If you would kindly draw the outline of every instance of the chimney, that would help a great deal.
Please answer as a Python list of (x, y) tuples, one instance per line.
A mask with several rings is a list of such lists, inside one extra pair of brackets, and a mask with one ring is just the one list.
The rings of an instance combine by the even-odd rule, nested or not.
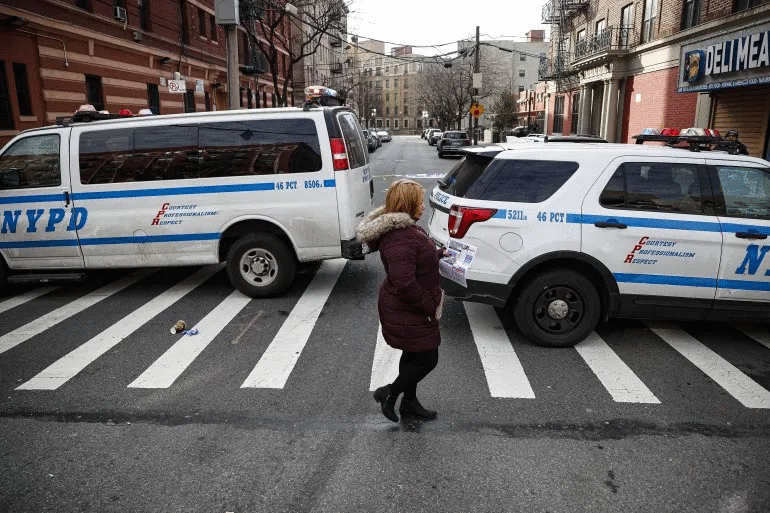
[(543, 42), (544, 40), (545, 30), (531, 30), (526, 33), (528, 43), (529, 42)]

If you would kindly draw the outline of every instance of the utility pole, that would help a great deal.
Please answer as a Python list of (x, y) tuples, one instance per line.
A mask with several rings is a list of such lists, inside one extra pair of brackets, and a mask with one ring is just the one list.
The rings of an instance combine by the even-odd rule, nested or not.
[[(474, 74), (479, 73), (480, 69), (479, 43), (480, 35), (480, 28), (478, 25), (476, 28), (476, 39), (474, 55), (475, 59), (474, 64)], [(476, 145), (478, 144), (478, 118), (474, 116), (473, 121), (473, 144)], [(473, 88), (473, 102), (475, 103), (480, 93), (478, 88)]]
[(237, 25), (233, 24), (224, 25), (226, 34), (227, 46), (228, 93), (228, 110), (240, 109), (240, 93), (238, 55)]

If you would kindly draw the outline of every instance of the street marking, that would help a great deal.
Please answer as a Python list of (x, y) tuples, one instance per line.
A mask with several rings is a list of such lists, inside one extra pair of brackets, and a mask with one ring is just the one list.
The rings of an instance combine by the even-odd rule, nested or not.
[(587, 338), (574, 347), (616, 402), (660, 404), (660, 402), (656, 397), (621, 359), (617, 355), (598, 334), (592, 332)]
[(184, 335), (134, 381), (127, 386), (130, 388), (148, 388), (153, 389), (168, 388), (209, 344), (246, 305), (250, 302), (252, 298), (244, 295), (238, 291), (234, 291), (194, 326), (191, 330), (198, 329), (198, 335)]
[(95, 337), (58, 360), (28, 381), (19, 386), (16, 390), (55, 390), (77, 374), (94, 361), (156, 316), (213, 276), (222, 269), (222, 265), (214, 265), (204, 267), (131, 313)]
[(241, 386), (241, 388), (283, 388), (287, 381), (306, 344), (325, 303), (347, 263), (344, 259), (325, 260), (311, 282), (252, 371)]
[(48, 293), (58, 288), (59, 287), (41, 287), (8, 299), (0, 303), (0, 313), (4, 312)]
[(535, 394), (525, 374), (522, 366), (492, 306), (477, 303), (463, 302), (485, 374), (492, 397), (511, 398), (535, 398)]
[(374, 391), (381, 386), (392, 383), (399, 374), (399, 362), (402, 351), (398, 350), (387, 345), (382, 334), (381, 324), (378, 329), (377, 339), (373, 361), (370, 383), (370, 391)]
[(770, 349), (770, 331), (768, 331), (767, 327), (761, 327), (753, 324), (742, 323), (733, 325), (742, 332), (760, 344)]
[(745, 406), (749, 408), (770, 408), (770, 392), (759, 385), (730, 363), (681, 329), (673, 324), (660, 322), (662, 323), (646, 324), (654, 333), (670, 345)]
[(142, 270), (129, 274), (114, 282), (34, 320), (27, 324), (7, 334), (0, 337), (0, 354), (8, 350), (90, 307), (152, 274), (156, 270)]

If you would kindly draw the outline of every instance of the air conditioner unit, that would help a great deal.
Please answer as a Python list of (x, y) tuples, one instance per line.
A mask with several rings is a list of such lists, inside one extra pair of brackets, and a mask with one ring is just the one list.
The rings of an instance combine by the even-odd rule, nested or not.
[(126, 21), (127, 17), (127, 13), (125, 8), (116, 6), (113, 9), (113, 15), (115, 20), (120, 21)]

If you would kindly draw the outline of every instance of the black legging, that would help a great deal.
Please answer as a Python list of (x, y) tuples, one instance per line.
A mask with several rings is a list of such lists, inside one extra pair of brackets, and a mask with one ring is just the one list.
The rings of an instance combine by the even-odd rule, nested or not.
[(438, 362), (438, 349), (421, 352), (411, 352), (403, 351), (399, 363), (399, 374), (395, 381), (390, 385), (391, 389), (391, 394), (395, 396), (403, 392), (405, 400), (411, 400), (416, 398), (416, 390), (417, 384), (431, 372), (436, 366)]

